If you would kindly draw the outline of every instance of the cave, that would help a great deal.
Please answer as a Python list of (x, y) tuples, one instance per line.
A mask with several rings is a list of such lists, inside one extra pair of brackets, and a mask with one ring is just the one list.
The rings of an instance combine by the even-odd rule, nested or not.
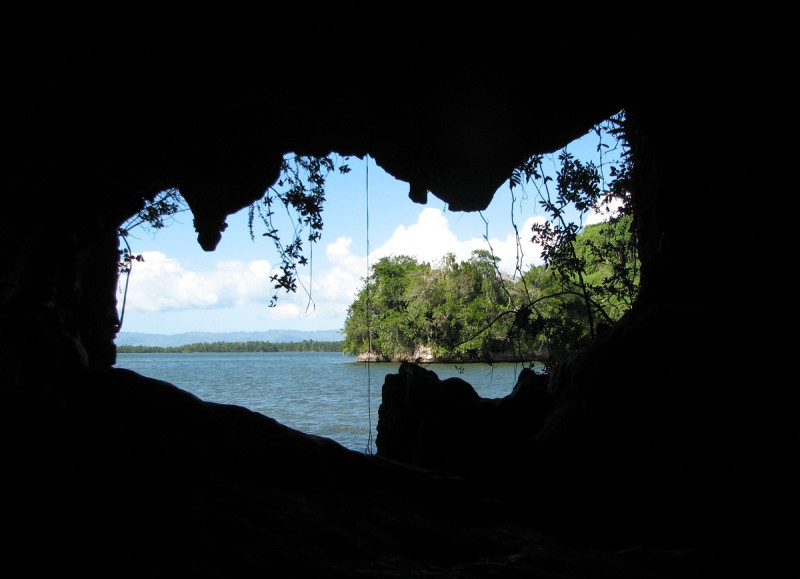
[[(794, 127), (789, 33), (767, 7), (702, 16), (685, 5), (618, 7), (397, 7), (231, 8), (5, 7), (5, 191), (2, 218), (2, 365), (3, 565), (10, 574), (68, 577), (607, 577), (773, 577), (796, 572), (798, 396), (786, 377), (785, 302), (783, 226), (770, 221), (792, 189), (790, 147), (782, 145)], [(487, 468), (501, 460), (493, 490), (457, 473), (354, 452), (238, 406), (208, 403), (170, 384), (116, 367), (118, 227), (160, 191), (176, 187), (189, 204), (201, 248), (212, 252), (225, 231), (225, 217), (255, 202), (276, 179), (283, 154), (370, 156), (384, 171), (409, 184), (409, 203), (423, 203), (432, 194), (454, 211), (480, 211), (515, 167), (534, 154), (554, 152), (622, 110), (635, 166), (632, 197), (642, 263), (641, 292), (633, 309), (549, 376), (553, 407), (537, 435), (510, 454), (500, 448)]]

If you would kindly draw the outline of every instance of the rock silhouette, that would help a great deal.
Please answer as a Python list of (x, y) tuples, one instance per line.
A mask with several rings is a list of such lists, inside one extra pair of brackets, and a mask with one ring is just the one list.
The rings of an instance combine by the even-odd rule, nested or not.
[[(297, 9), (54, 7), (15, 4), (4, 8), (4, 191), (0, 244), (3, 508), (6, 531), (1, 560), (9, 573), (69, 577), (416, 577), (554, 576), (587, 577), (773, 577), (797, 571), (792, 532), (797, 516), (797, 392), (787, 383), (786, 310), (791, 310), (781, 225), (769, 225), (795, 188), (791, 149), (782, 145), (795, 127), (788, 22), (763, 7), (705, 17), (678, 5), (630, 7), (545, 7), (442, 10), (390, 10), (385, 19), (340, 7)], [(207, 403), (163, 382), (115, 368), (117, 227), (162, 189), (177, 187), (191, 208), (200, 246), (212, 251), (225, 231), (225, 217), (256, 201), (276, 179), (285, 153), (371, 156), (387, 173), (407, 182), (413, 201), (436, 197), (455, 211), (484, 209), (513, 169), (533, 154), (554, 152), (624, 108), (634, 164), (633, 202), (642, 267), (640, 298), (631, 312), (548, 377), (553, 407), (541, 428), (507, 435), (523, 448), (512, 464), (463, 424), (461, 451), (420, 414), (426, 437), (418, 444), (405, 439), (394, 459), (356, 454), (328, 440), (299, 433), (244, 408)], [(464, 383), (442, 385), (479, 428), (525, 426), (509, 413), (529, 395), (521, 387), (509, 405), (476, 401)], [(404, 366), (399, 378), (387, 378), (387, 405), (411, 367)], [(388, 455), (395, 423), (380, 424)]]

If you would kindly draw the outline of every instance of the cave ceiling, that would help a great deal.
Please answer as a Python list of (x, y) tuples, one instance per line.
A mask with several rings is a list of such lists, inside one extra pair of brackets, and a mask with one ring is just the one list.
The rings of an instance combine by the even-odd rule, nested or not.
[(20, 15), (13, 39), (12, 73), (17, 76), (10, 130), (17, 135), (13, 162), (26, 186), (55, 197), (49, 201), (60, 221), (66, 216), (88, 227), (99, 221), (111, 227), (139, 209), (142, 199), (172, 186), (179, 189), (194, 213), (202, 247), (214, 249), (227, 216), (256, 201), (277, 178), (280, 159), (287, 153), (370, 157), (388, 173), (408, 183), (411, 198), (424, 203), (428, 192), (448, 203), (450, 210), (483, 210), (514, 168), (532, 155), (558, 150), (625, 106), (628, 93), (622, 82), (604, 83), (602, 63), (592, 64), (601, 48), (618, 74), (633, 69), (644, 51), (627, 49), (642, 29), (631, 24), (647, 17), (636, 13), (610, 20), (596, 10), (568, 14), (566, 10), (538, 8), (530, 13), (456, 11), (438, 14), (390, 11), (366, 21), (352, 13), (319, 11), (312, 16), (266, 9), (247, 14), (206, 9), (189, 12), (164, 9), (128, 14), (110, 10), (55, 10), (47, 15)]

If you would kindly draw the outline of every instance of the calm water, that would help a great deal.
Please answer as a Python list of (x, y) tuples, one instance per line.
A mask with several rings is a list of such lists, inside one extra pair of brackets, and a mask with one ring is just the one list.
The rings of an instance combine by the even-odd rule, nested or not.
[[(386, 375), (397, 373), (400, 364), (357, 363), (355, 358), (336, 353), (263, 353), (121, 354), (117, 358), (116, 367), (130, 369), (146, 376), (167, 381), (207, 401), (239, 405), (268, 416), (291, 428), (332, 439), (346, 447), (361, 452), (375, 452), (374, 443), (383, 382)], [(523, 366), (516, 364), (468, 364), (458, 368), (450, 364), (427, 365), (442, 379), (456, 375), (470, 383), (479, 395), (486, 398), (500, 398), (510, 393)]]

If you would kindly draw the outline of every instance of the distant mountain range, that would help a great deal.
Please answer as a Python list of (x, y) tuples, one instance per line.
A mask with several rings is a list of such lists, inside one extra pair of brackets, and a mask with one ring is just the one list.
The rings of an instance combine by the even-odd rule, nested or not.
[(343, 341), (343, 335), (337, 330), (304, 331), (285, 329), (287, 330), (269, 330), (257, 332), (229, 332), (225, 333), (203, 332), (190, 332), (168, 335), (130, 332), (120, 332), (115, 339), (116, 345), (139, 346), (171, 347), (197, 343), (218, 342), (235, 342), (262, 341), (275, 343), (284, 342), (300, 342), (304, 340), (323, 341)]

